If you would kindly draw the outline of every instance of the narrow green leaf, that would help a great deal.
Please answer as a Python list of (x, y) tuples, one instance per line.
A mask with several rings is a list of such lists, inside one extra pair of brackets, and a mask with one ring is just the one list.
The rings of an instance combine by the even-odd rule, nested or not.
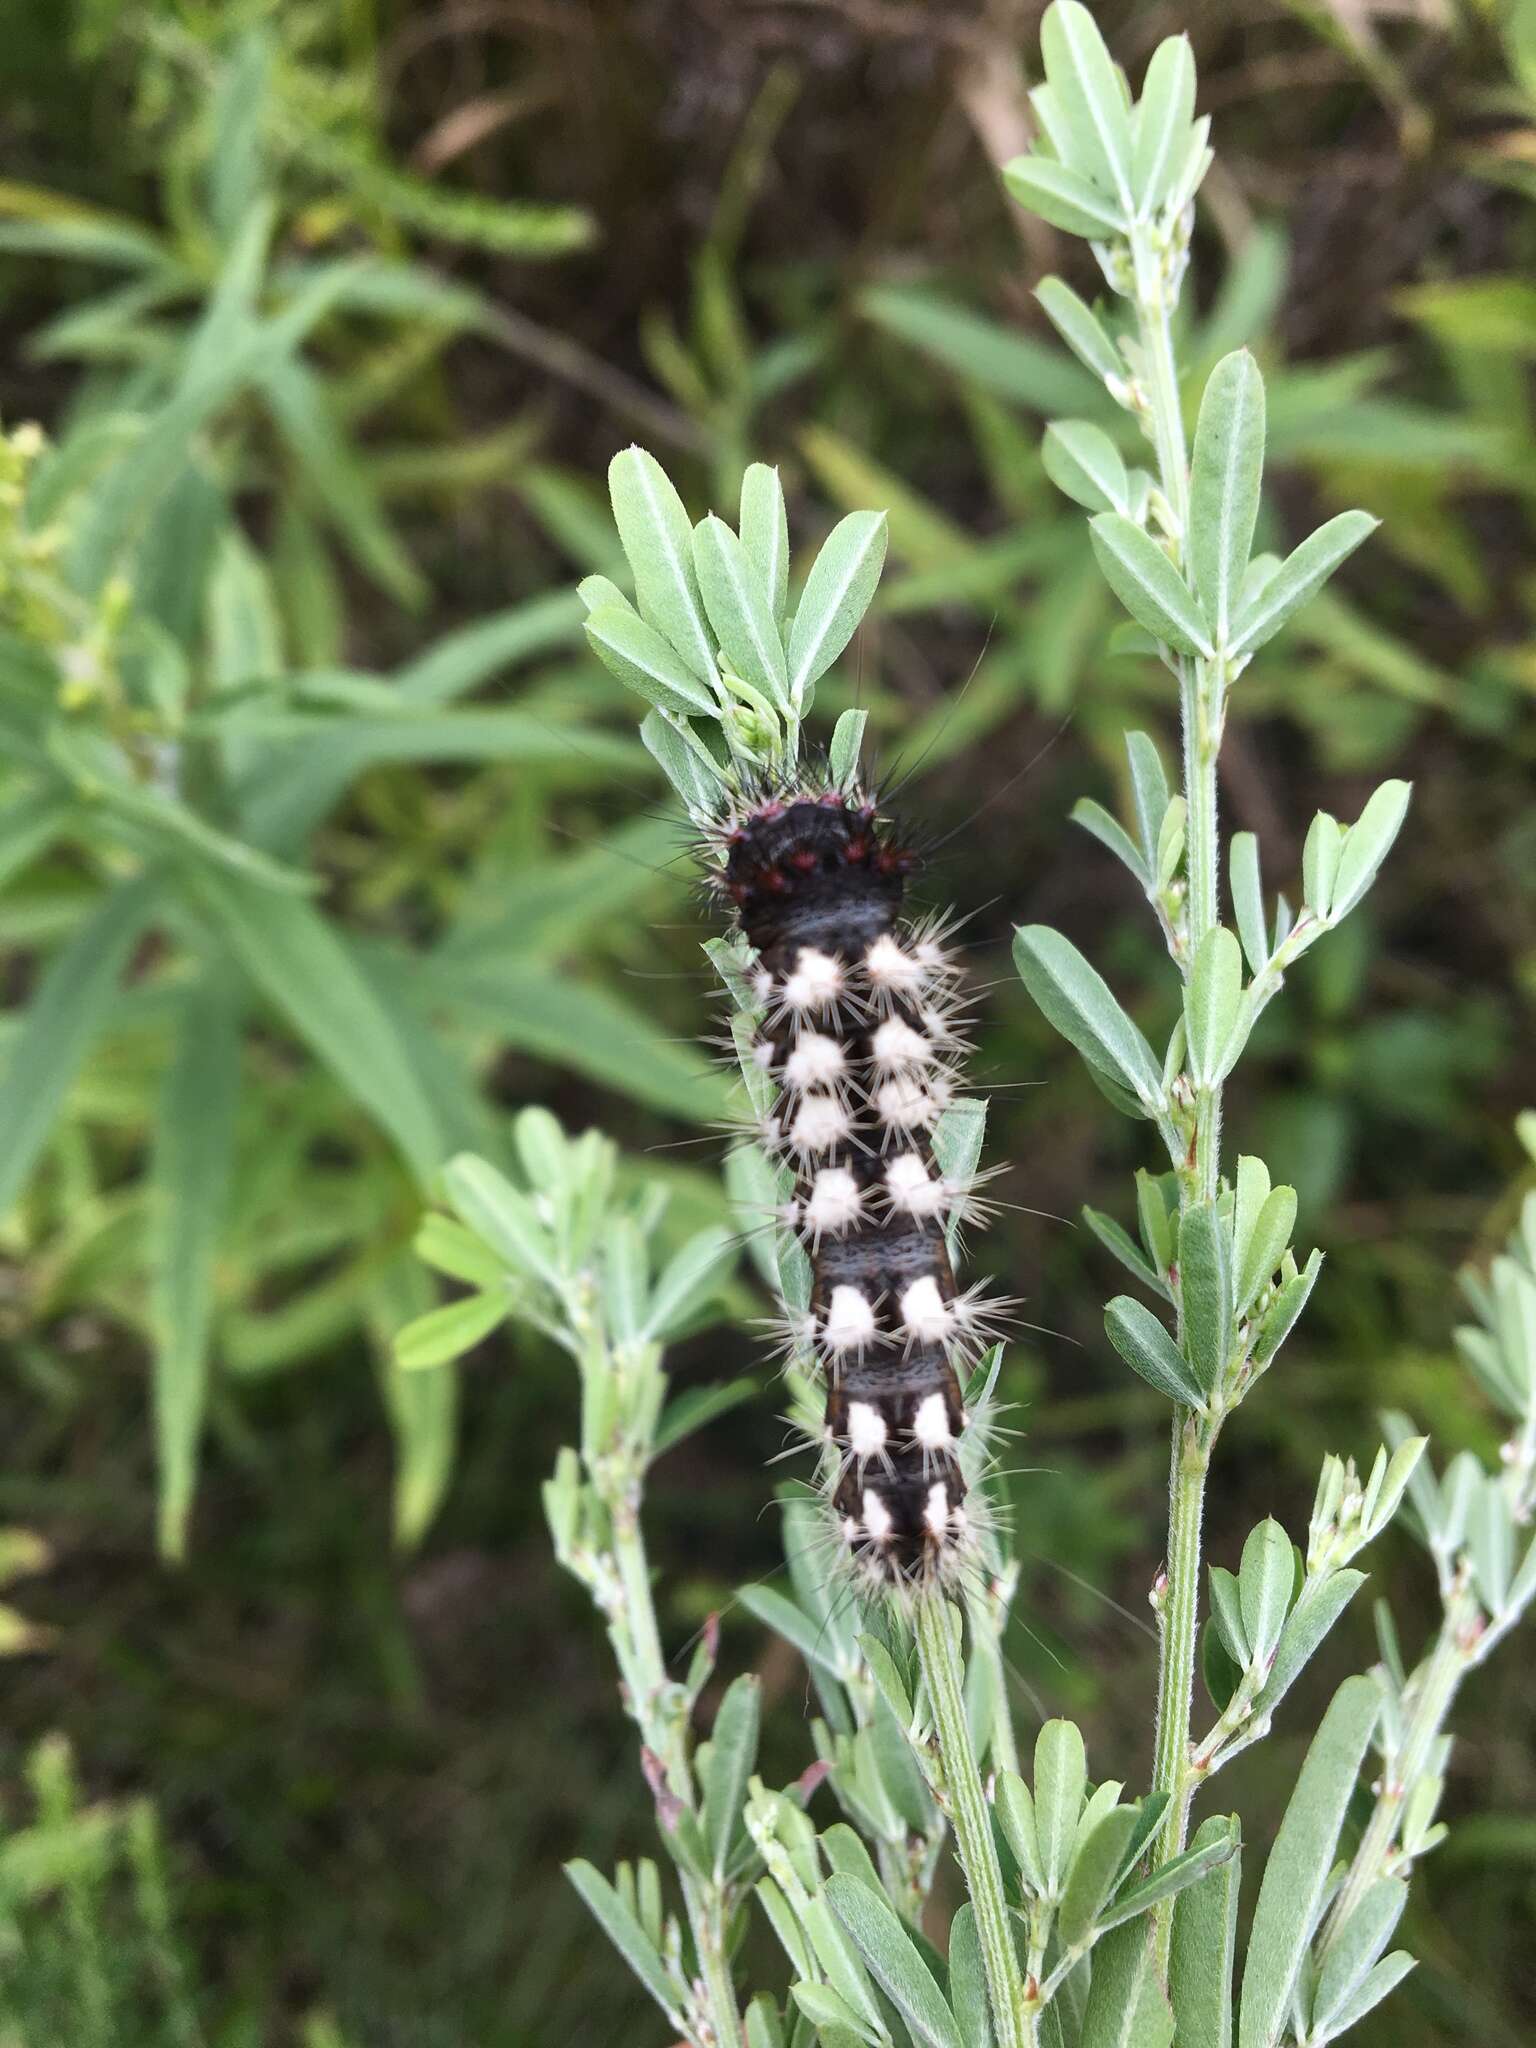
[(564, 1865), (566, 1875), (629, 1967), (666, 2014), (671, 2023), (681, 2029), (680, 2009), (685, 2002), (678, 1987), (673, 1984), (661, 1957), (647, 1937), (636, 1915), (623, 1901), (610, 1882), (587, 1861), (578, 1859)]
[(773, 619), (782, 619), (786, 611), (789, 552), (787, 513), (784, 494), (778, 470), (761, 463), (752, 463), (744, 473), (741, 487), (739, 529), (742, 545), (768, 597)]
[(1315, 815), (1304, 842), (1302, 868), (1303, 876), (1303, 902), (1318, 918), (1328, 918), (1343, 842), (1341, 826), (1330, 814), (1320, 811)]
[(652, 1444), (652, 1458), (658, 1458), (721, 1415), (756, 1398), (760, 1390), (756, 1379), (742, 1378), (705, 1387), (686, 1389), (669, 1402), (660, 1419)]
[(1138, 1220), (1143, 1242), (1149, 1258), (1160, 1276), (1165, 1278), (1173, 1261), (1172, 1220), (1158, 1179), (1144, 1169), (1138, 1169), (1136, 1175)]
[(1146, 70), (1142, 93), (1133, 116), (1132, 185), (1139, 213), (1145, 218), (1157, 210), (1171, 188), (1181, 163), (1194, 114), (1196, 86), (1195, 67), (1188, 36), (1181, 34), (1160, 42)]
[(437, 1111), (412, 1055), (408, 1038), (362, 968), (349, 941), (312, 904), (265, 889), (232, 875), (207, 871), (199, 879), (199, 891), (218, 917), (225, 939), (251, 978), (347, 1090), (396, 1144), (423, 1182), (438, 1166), (445, 1148)]
[(994, 2048), (994, 2036), (981, 1947), (974, 1906), (968, 1901), (957, 1910), (951, 1925), (948, 1957), (951, 2002), (966, 2048)]
[(1117, 512), (1105, 512), (1090, 520), (1090, 537), (1104, 576), (1129, 613), (1158, 639), (1179, 653), (1211, 655), (1210, 636), (1195, 600), (1166, 553), (1147, 533)]
[(1121, 1893), (1100, 1916), (1099, 1925), (1107, 1930), (1145, 1912), (1167, 1897), (1174, 1897), (1203, 1882), (1208, 1873), (1234, 1859), (1238, 1842), (1235, 1815), (1229, 1828), (1211, 1832), (1209, 1821), (1196, 1835), (1190, 1847), (1152, 1872), (1148, 1877)]
[(1129, 1296), (1117, 1296), (1105, 1307), (1105, 1330), (1118, 1353), (1139, 1376), (1170, 1399), (1203, 1412), (1206, 1398), (1190, 1367), (1165, 1328), (1152, 1311)]
[(1271, 1191), (1269, 1170), (1262, 1160), (1252, 1155), (1239, 1155), (1233, 1206), (1233, 1245), (1234, 1267), (1241, 1273), (1246, 1267), (1249, 1246), (1260, 1215)]
[(1114, 1888), (1125, 1851), (1136, 1828), (1137, 1815), (1134, 1806), (1117, 1806), (1104, 1815), (1075, 1852), (1061, 1903), (1058, 1926), (1062, 1942), (1071, 1949), (1080, 1946), (1097, 1924)]
[(1242, 1611), (1240, 1591), (1237, 1578), (1223, 1567), (1212, 1564), (1208, 1568), (1211, 1602), (1211, 1618), (1225, 1648), (1240, 1670), (1249, 1663), (1251, 1654)]
[(1296, 1191), (1287, 1185), (1271, 1190), (1248, 1234), (1238, 1280), (1235, 1308), (1239, 1317), (1244, 1314), (1277, 1270), (1290, 1243), (1296, 1220), (1297, 1202)]
[(623, 683), (657, 708), (684, 718), (692, 714), (718, 718), (720, 706), (706, 687), (695, 678), (668, 640), (630, 608), (611, 605), (600, 606), (586, 621), (586, 636), (598, 658)]
[(1207, 1398), (1215, 1392), (1224, 1374), (1231, 1343), (1233, 1319), (1233, 1288), (1228, 1237), (1215, 1202), (1192, 1203), (1181, 1215), (1178, 1238), (1179, 1289), (1184, 1321), (1184, 1349), (1188, 1364)]
[(1396, 1929), (1407, 1902), (1407, 1886), (1401, 1879), (1383, 1879), (1370, 1887), (1323, 1953), (1312, 2010), (1313, 2029), (1332, 2033), (1331, 2022), (1381, 1956)]
[(1129, 486), (1124, 461), (1108, 435), (1093, 423), (1081, 420), (1057, 420), (1048, 425), (1040, 453), (1046, 473), (1064, 494), (1093, 513), (1108, 510), (1126, 512)]
[(634, 577), (639, 610), (646, 621), (664, 635), (688, 667), (705, 683), (714, 680), (714, 648), (700, 596), (693, 558), (691, 522), (678, 494), (658, 462), (646, 451), (634, 445), (614, 457), (609, 469), (609, 485), (615, 520)]
[(1232, 642), (1235, 653), (1251, 653), (1274, 636), (1295, 612), (1315, 594), (1355, 548), (1365, 540), (1379, 522), (1362, 511), (1349, 511), (1336, 516), (1298, 545), (1252, 599), (1242, 609), (1234, 624)]
[(1034, 1754), (1034, 1814), (1041, 1873), (1046, 1895), (1059, 1900), (1064, 1888), (1086, 1790), (1086, 1757), (1082, 1735), (1073, 1722), (1054, 1718), (1041, 1727)]
[(490, 1161), (463, 1153), (448, 1161), (441, 1174), (447, 1200), (461, 1220), (504, 1260), (507, 1268), (521, 1276), (557, 1289), (560, 1279), (554, 1246), (531, 1198), (520, 1191)]
[(1257, 976), (1269, 958), (1263, 900), (1259, 850), (1257, 836), (1250, 832), (1233, 833), (1229, 848), (1229, 884), (1236, 925), (1251, 972)]
[(734, 1232), (716, 1225), (696, 1234), (677, 1253), (658, 1276), (641, 1332), (642, 1338), (664, 1340), (684, 1331), (701, 1304), (718, 1289), (734, 1263), (737, 1240)]
[(184, 1556), (206, 1402), (216, 1254), (232, 1179), (235, 1112), (239, 1093), (241, 1040), (239, 1003), (230, 981), (214, 973), (192, 988), (180, 1004), (176, 1043), (159, 1102), (150, 1172), (151, 1317), (155, 1335), (154, 1402), (159, 1483), (158, 1526), (161, 1554), (177, 1561)]
[(1158, 1978), (1152, 1929), (1142, 1924), (1125, 1924), (1108, 1934), (1093, 1947), (1092, 1970), (1077, 2048), (1169, 2048), (1174, 2035), (1174, 2015)]
[(898, 1916), (883, 1895), (871, 1891), (857, 1879), (838, 1873), (827, 1878), (824, 1893), (875, 1979), (896, 2006), (922, 2048), (967, 2048), (957, 2025), (929, 1969)]
[(1199, 1090), (1215, 1088), (1231, 1065), (1231, 1048), (1242, 1003), (1242, 953), (1236, 937), (1223, 926), (1214, 926), (1199, 942), (1186, 990), (1184, 1003), (1190, 1076)]
[(1272, 1518), (1267, 1518), (1252, 1530), (1244, 1545), (1238, 1580), (1244, 1631), (1253, 1661), (1263, 1666), (1275, 1650), (1291, 1600), (1295, 1578), (1294, 1551), (1285, 1530)]
[(746, 2036), (747, 2048), (789, 2048), (774, 2000), (768, 1993), (759, 1993), (752, 2001), (746, 2013)]
[(736, 534), (717, 515), (711, 514), (694, 531), (693, 542), (694, 561), (701, 595), (725, 659), (734, 673), (782, 711), (789, 709), (788, 680), (783, 645), (769, 592)]
[(1322, 1252), (1314, 1249), (1302, 1271), (1283, 1283), (1272, 1306), (1264, 1317), (1252, 1354), (1255, 1364), (1262, 1366), (1271, 1360), (1290, 1333), (1303, 1309), (1321, 1270)]
[(1155, 872), (1157, 855), (1163, 824), (1170, 800), (1166, 771), (1156, 745), (1146, 733), (1133, 729), (1125, 734), (1125, 742), (1139, 837), (1149, 870)]
[(1384, 1958), (1343, 2002), (1334, 2014), (1332, 2024), (1335, 2038), (1351, 2029), (1395, 1989), (1416, 1965), (1414, 1958), (1405, 1951), (1399, 1950)]
[(995, 1798), (998, 1817), (1008, 1843), (1019, 1866), (1025, 1887), (1038, 1897), (1047, 1889), (1038, 1838), (1034, 1802), (1028, 1786), (1016, 1772), (1004, 1770), (998, 1774)]
[(813, 1981), (797, 1981), (791, 1987), (791, 1994), (795, 2004), (816, 2029), (818, 2040), (838, 2039), (845, 2035), (860, 2043), (879, 2044), (880, 2038), (853, 2011), (837, 1991), (829, 1985)]
[(829, 747), (828, 765), (830, 781), (835, 788), (846, 790), (853, 788), (858, 782), (861, 748), (868, 715), (865, 709), (854, 709), (843, 712), (838, 718)]
[(1148, 1110), (1161, 1103), (1162, 1077), (1145, 1038), (1120, 1006), (1107, 985), (1071, 942), (1048, 927), (1036, 925), (1016, 929), (1013, 948), (1015, 963), (1027, 989), (1046, 1018), (1093, 1065), (1130, 1092)]
[(791, 703), (803, 706), (808, 689), (829, 669), (845, 649), (873, 599), (887, 552), (888, 522), (885, 512), (858, 511), (847, 514), (827, 537), (811, 569), (795, 615), (788, 648), (788, 686)]
[(12, 1038), (0, 1089), (0, 1129), (4, 1134), (3, 1158), (0, 1162), (0, 1216), (12, 1210), (51, 1132), (66, 1095), (92, 1043), (108, 1021), (120, 976), (134, 947), (154, 913), (161, 888), (157, 877), (151, 875), (113, 887), (44, 969), (30, 1004)]
[(1128, 1234), (1114, 1219), (1085, 1205), (1082, 1211), (1083, 1220), (1098, 1240), (1143, 1284), (1170, 1299), (1166, 1284)]
[(1097, 802), (1084, 798), (1075, 803), (1070, 815), (1073, 821), (1089, 832), (1121, 860), (1145, 890), (1152, 884), (1152, 873), (1140, 851), (1117, 820)]
[(1313, 1932), (1345, 1814), (1380, 1708), (1380, 1692), (1370, 1677), (1348, 1678), (1333, 1698), (1309, 1750), (1265, 1869), (1249, 1940), (1239, 2019), (1239, 2048), (1276, 2048), (1287, 2022), (1294, 1983)]
[(1252, 356), (1244, 349), (1223, 357), (1211, 372), (1202, 399), (1192, 453), (1187, 557), (1191, 580), (1211, 632), (1218, 644), (1227, 641), (1248, 561), (1259, 504), (1265, 444), (1265, 404), (1263, 379)]
[(720, 1705), (711, 1734), (707, 1764), (703, 1774), (703, 1828), (717, 1878), (722, 1877), (738, 1830), (749, 1778), (755, 1769), (760, 1725), (760, 1681), (754, 1674), (743, 1673), (732, 1682)]
[(808, 1664), (816, 1667), (833, 1680), (839, 1677), (836, 1640), (824, 1625), (809, 1615), (792, 1600), (770, 1587), (748, 1585), (737, 1594), (738, 1604), (791, 1645)]
[(1208, 1817), (1193, 1837), (1193, 1852), (1218, 1845), (1228, 1852), (1220, 1863), (1178, 1897), (1174, 1910), (1169, 1982), (1180, 2048), (1232, 2048), (1233, 1981), (1241, 1868), (1239, 1823), (1236, 1815)]
[(1134, 212), (1130, 119), (1116, 70), (1094, 19), (1080, 0), (1055, 0), (1042, 20), (1040, 35), (1043, 64), (1070, 143), (1069, 162), (1116, 198), (1126, 219)]
[(709, 758), (658, 711), (652, 710), (641, 723), (640, 736), (643, 744), (659, 765), (688, 810), (698, 816), (713, 816), (724, 780)]
[(1329, 914), (1335, 922), (1353, 908), (1367, 892), (1401, 829), (1412, 792), (1412, 784), (1393, 779), (1381, 784), (1368, 800), (1357, 822), (1350, 827), (1338, 862)]
[(393, 1346), (396, 1362), (407, 1372), (426, 1371), (450, 1363), (477, 1345), (509, 1315), (509, 1303), (504, 1287), (501, 1291), (471, 1294), (432, 1310), (410, 1321), (398, 1333)]
[(1025, 208), (1059, 229), (1094, 241), (1124, 234), (1126, 225), (1123, 211), (1080, 173), (1059, 162), (1039, 156), (1019, 156), (1004, 166), (1002, 174), (1005, 187)]
[(1059, 334), (1082, 363), (1100, 379), (1118, 384), (1126, 378), (1126, 366), (1107, 331), (1084, 301), (1058, 277), (1047, 277), (1036, 287), (1035, 296)]

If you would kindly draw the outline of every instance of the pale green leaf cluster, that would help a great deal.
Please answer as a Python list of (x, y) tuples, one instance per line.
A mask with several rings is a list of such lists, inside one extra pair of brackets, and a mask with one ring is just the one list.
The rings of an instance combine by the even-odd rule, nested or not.
[[(755, 463), (744, 473), (737, 529), (712, 513), (694, 527), (674, 486), (652, 454), (635, 446), (615, 457), (608, 473), (614, 517), (634, 581), (633, 604), (607, 577), (591, 576), (581, 586), (589, 645), (607, 668), (652, 707), (641, 727), (641, 736), (696, 819), (715, 816), (727, 788), (766, 769), (784, 771), (796, 762), (802, 725), (813, 704), (816, 684), (844, 652), (872, 602), (885, 556), (887, 531), (884, 513), (848, 513), (827, 537), (791, 607), (787, 513), (777, 471)], [(835, 752), (833, 781), (849, 780), (857, 759), (857, 732)]]

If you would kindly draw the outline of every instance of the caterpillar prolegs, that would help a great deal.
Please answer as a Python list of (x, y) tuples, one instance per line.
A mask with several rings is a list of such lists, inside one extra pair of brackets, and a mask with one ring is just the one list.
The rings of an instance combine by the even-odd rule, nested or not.
[(903, 907), (916, 856), (858, 790), (800, 788), (756, 795), (721, 822), (716, 850), (717, 883), (753, 953), (754, 1062), (774, 1084), (760, 1130), (766, 1148), (793, 1176), (793, 1197), (780, 1219), (796, 1232), (812, 1265), (809, 1311), (790, 1335), (814, 1354), (825, 1380), (827, 1433), (838, 1457), (832, 1501), (849, 1558), (868, 1577), (903, 1588), (955, 1575), (971, 1549), (975, 1503), (968, 1501), (961, 1460), (964, 1377), (988, 1345), (998, 1306), (957, 1287), (945, 1232), (974, 1205), (974, 1181), (947, 1177), (933, 1148), (935, 1127), (955, 1096), (958, 1058), (966, 1048), (956, 1017), (958, 972), (939, 925), (908, 918)]

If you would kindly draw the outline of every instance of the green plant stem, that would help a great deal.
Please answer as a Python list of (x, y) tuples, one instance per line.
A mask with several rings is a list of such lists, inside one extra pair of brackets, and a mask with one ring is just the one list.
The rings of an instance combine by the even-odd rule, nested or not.
[(949, 1603), (940, 1596), (919, 1600), (916, 1618), (916, 1635), (923, 1676), (933, 1714), (956, 1842), (976, 1920), (998, 2048), (1025, 2048), (1036, 2032), (1024, 2016), (1024, 1992), (1006, 1906), (989, 1811), (970, 1738), (964, 1705), (961, 1666)]
[[(666, 1710), (668, 1684), (640, 1523), (636, 1488), (607, 1503), (612, 1517), (612, 1553), (623, 1590), (622, 1611), (614, 1621), (615, 1647), (631, 1696), (629, 1705), (645, 1742), (663, 1762), (671, 1790), (690, 1808), (694, 1805), (694, 1789), (687, 1751), (686, 1728), (680, 1714)], [(743, 2038), (741, 2018), (726, 1952), (725, 1904), (720, 1887), (695, 1878), (679, 1866), (678, 1874), (703, 1985), (709, 2021), (718, 2048), (740, 2048)], [(623, 1630), (628, 1640), (621, 1647), (616, 1631)]]
[(1443, 1622), (1430, 1655), (1413, 1678), (1414, 1697), (1400, 1748), (1385, 1760), (1373, 1811), (1329, 1915), (1318, 1953), (1324, 1954), (1368, 1891), (1386, 1872), (1406, 1798), (1426, 1769), (1429, 1753), (1441, 1731), (1471, 1658), (1469, 1652), (1478, 1613), (1477, 1603), (1463, 1582), (1456, 1585), (1447, 1600)]
[[(1213, 1437), (1193, 1413), (1183, 1407), (1175, 1412), (1171, 1446), (1169, 1527), (1160, 1635), (1161, 1650), (1153, 1787), (1170, 1800), (1154, 1846), (1154, 1868), (1177, 1856), (1184, 1846), (1195, 1781), (1188, 1768), (1198, 1638), (1203, 1502)], [(1184, 656), (1178, 663), (1186, 815), (1184, 972), (1187, 976), (1201, 941), (1219, 920), (1219, 844), (1216, 767), (1220, 722), (1220, 672), (1215, 664)], [(1171, 255), (1143, 229), (1131, 238), (1134, 287), (1149, 435), (1157, 456), (1160, 486), (1175, 529), (1172, 539), (1182, 565), (1189, 518), (1189, 474), (1171, 322), (1177, 287)], [(1196, 1101), (1193, 1157), (1177, 1163), (1181, 1214), (1194, 1202), (1214, 1199), (1219, 1185), (1221, 1094), (1218, 1088), (1202, 1091)], [(1158, 1957), (1166, 1970), (1172, 1933), (1171, 1900), (1157, 1910)]]

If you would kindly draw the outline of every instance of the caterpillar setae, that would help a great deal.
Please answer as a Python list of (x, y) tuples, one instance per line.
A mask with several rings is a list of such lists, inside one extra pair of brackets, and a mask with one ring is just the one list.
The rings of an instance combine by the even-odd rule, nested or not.
[(972, 1551), (977, 1503), (968, 1499), (961, 1457), (964, 1377), (986, 1347), (1002, 1304), (956, 1286), (947, 1234), (976, 1207), (974, 1175), (946, 1175), (935, 1152), (934, 1127), (955, 1098), (958, 1059), (966, 1047), (957, 1016), (959, 973), (941, 922), (908, 917), (904, 903), (918, 856), (861, 790), (799, 784), (753, 791), (718, 821), (709, 850), (711, 873), (751, 953), (751, 1062), (772, 1085), (759, 1088), (761, 1141), (792, 1181), (792, 1197), (780, 1215), (804, 1248), (812, 1270), (808, 1309), (790, 1321), (792, 1343), (814, 1354), (826, 1386), (826, 1434), (837, 1458), (831, 1496), (846, 1553), (865, 1579), (904, 1590), (955, 1577)]

